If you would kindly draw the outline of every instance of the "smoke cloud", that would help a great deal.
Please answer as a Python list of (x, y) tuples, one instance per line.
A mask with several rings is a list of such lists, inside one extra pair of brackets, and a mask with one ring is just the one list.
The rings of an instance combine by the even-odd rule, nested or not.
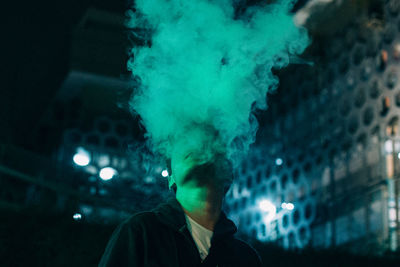
[(266, 109), (266, 94), (278, 86), (278, 79), (272, 73), (272, 68), (282, 68), (289, 64), (289, 58), (302, 53), (309, 43), (309, 39), (306, 30), (295, 25), (290, 10), (294, 1), (283, 0), (267, 5), (249, 7), (239, 16), (235, 15), (235, 0), (136, 0), (135, 6), (136, 12), (129, 11), (128, 27), (144, 29), (151, 37), (151, 44), (132, 48), (128, 68), (140, 81), (130, 101), (131, 108), (141, 117), (152, 150), (168, 159), (183, 159), (190, 156), (195, 163), (204, 163), (212, 160), (218, 155), (223, 154), (235, 164), (245, 155), (250, 145), (254, 142), (258, 124), (252, 112), (256, 109)]

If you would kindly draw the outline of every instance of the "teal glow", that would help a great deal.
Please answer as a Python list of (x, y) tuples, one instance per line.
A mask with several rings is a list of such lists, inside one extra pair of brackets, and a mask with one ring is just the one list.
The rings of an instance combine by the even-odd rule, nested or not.
[(275, 219), (276, 213), (276, 206), (271, 202), (268, 200), (264, 199), (260, 201), (259, 201), (258, 205), (260, 210), (263, 212), (263, 219), (264, 223), (268, 223)]
[(73, 219), (77, 221), (81, 220), (82, 219), (82, 215), (80, 213), (76, 213), (73, 215)]
[(193, 1), (181, 0), (136, 0), (135, 8), (137, 12), (128, 11), (128, 27), (133, 28), (145, 28), (152, 32), (151, 46), (135, 47), (131, 51), (134, 56), (128, 61), (128, 67), (134, 75), (140, 77), (141, 83), (135, 92), (130, 102), (132, 109), (141, 116), (142, 122), (147, 131), (147, 135), (150, 146), (155, 152), (173, 161), (172, 174), (175, 178), (186, 173), (192, 166), (213, 160), (217, 154), (224, 154), (235, 165), (246, 153), (249, 147), (254, 141), (258, 125), (252, 113), (255, 109), (266, 109), (266, 94), (277, 87), (278, 79), (271, 72), (271, 68), (282, 68), (289, 64), (289, 58), (302, 53), (310, 42), (305, 29), (296, 26), (289, 11), (294, 1), (283, 0), (271, 5), (266, 5), (249, 8), (240, 18), (234, 19), (233, 0), (197, 0)]
[(292, 210), (294, 209), (294, 204), (292, 203), (287, 203), (285, 202), (281, 204), (281, 208), (283, 209)]
[(88, 151), (81, 147), (78, 147), (77, 150), (76, 154), (73, 157), (73, 162), (79, 166), (86, 166), (90, 163), (91, 159), (90, 153)]
[(106, 167), (101, 169), (99, 175), (101, 179), (105, 181), (110, 180), (116, 175), (117, 175), (117, 171), (113, 168), (109, 167)]
[(286, 209), (291, 210), (295, 209), (294, 208), (294, 204), (290, 203), (287, 203), (286, 205)]

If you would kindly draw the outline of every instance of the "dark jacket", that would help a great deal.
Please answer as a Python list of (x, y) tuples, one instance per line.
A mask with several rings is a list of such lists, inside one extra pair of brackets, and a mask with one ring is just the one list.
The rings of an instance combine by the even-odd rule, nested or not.
[(207, 257), (202, 263), (198, 250), (190, 233), (187, 228), (186, 222), (182, 208), (178, 201), (174, 198), (161, 205), (153, 211), (140, 213), (133, 216), (118, 227), (113, 234), (110, 240), (103, 256), (99, 264), (100, 267), (134, 267), (138, 266), (187, 267), (203, 266), (234, 267), (239, 266), (254, 267), (261, 266), (261, 262), (257, 253), (249, 245), (244, 242), (234, 238), (237, 228), (231, 220), (227, 219), (222, 211), (220, 218), (215, 227), (214, 233), (211, 242), (211, 248)]

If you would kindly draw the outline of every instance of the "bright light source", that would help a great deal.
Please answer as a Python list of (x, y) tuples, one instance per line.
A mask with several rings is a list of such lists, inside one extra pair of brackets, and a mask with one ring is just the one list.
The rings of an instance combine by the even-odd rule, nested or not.
[(281, 208), (283, 209), (292, 210), (294, 209), (294, 204), (290, 203), (285, 203), (285, 202), (281, 204)]
[(281, 166), (283, 164), (283, 160), (281, 158), (277, 158), (275, 162), (275, 163), (277, 166)]
[(398, 157), (400, 160), (400, 153), (398, 153)]
[(77, 221), (81, 220), (82, 219), (82, 215), (80, 213), (76, 213), (73, 215), (73, 219)]
[(294, 208), (294, 204), (290, 203), (287, 203), (286, 205), (286, 209), (291, 210), (295, 209)]
[(113, 178), (117, 173), (118, 172), (114, 169), (110, 167), (106, 167), (102, 169), (101, 168), (99, 175), (101, 179), (107, 181), (105, 180), (109, 180)]
[(263, 218), (265, 223), (267, 223), (271, 222), (274, 218), (276, 214), (276, 208), (274, 204), (273, 204), (268, 200), (262, 200), (259, 202), (259, 206), (260, 210), (266, 213), (264, 217)]
[(385, 148), (386, 152), (390, 154), (391, 152), (392, 154), (393, 148), (393, 144), (391, 140), (387, 140), (385, 143)]
[(168, 177), (169, 174), (167, 170), (163, 170), (161, 174), (162, 174), (163, 177)]
[(89, 164), (91, 159), (90, 154), (88, 151), (81, 147), (78, 147), (77, 150), (76, 154), (73, 157), (73, 162), (79, 166), (86, 166)]
[(275, 206), (268, 200), (263, 200), (259, 202), (259, 206), (260, 210), (264, 211), (266, 212), (271, 210), (272, 209), (270, 208)]
[(389, 211), (389, 220), (394, 221), (396, 220), (396, 209), (394, 208), (390, 208)]
[(87, 166), (89, 163), (90, 162), (88, 157), (87, 157), (83, 155), (76, 154), (75, 156), (74, 154), (73, 160), (75, 163), (76, 164), (80, 166)]

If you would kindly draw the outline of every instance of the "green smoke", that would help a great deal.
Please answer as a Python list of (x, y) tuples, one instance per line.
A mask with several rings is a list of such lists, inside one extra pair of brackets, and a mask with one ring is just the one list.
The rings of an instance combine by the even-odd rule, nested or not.
[(253, 6), (240, 15), (235, 17), (234, 0), (136, 0), (135, 6), (136, 12), (128, 12), (129, 18), (128, 24), (130, 28), (146, 29), (151, 35), (151, 45), (132, 48), (132, 56), (128, 63), (128, 67), (136, 77), (140, 77), (140, 84), (130, 102), (132, 109), (140, 115), (152, 150), (168, 159), (183, 159), (188, 155), (198, 163), (213, 160), (216, 155), (224, 154), (235, 163), (243, 156), (254, 141), (258, 125), (252, 113), (255, 109), (266, 109), (266, 95), (269, 90), (276, 88), (278, 81), (271, 71), (272, 68), (281, 68), (289, 64), (289, 57), (303, 52), (309, 42), (306, 31), (296, 26), (290, 13), (293, 1), (278, 1), (271, 5)]

